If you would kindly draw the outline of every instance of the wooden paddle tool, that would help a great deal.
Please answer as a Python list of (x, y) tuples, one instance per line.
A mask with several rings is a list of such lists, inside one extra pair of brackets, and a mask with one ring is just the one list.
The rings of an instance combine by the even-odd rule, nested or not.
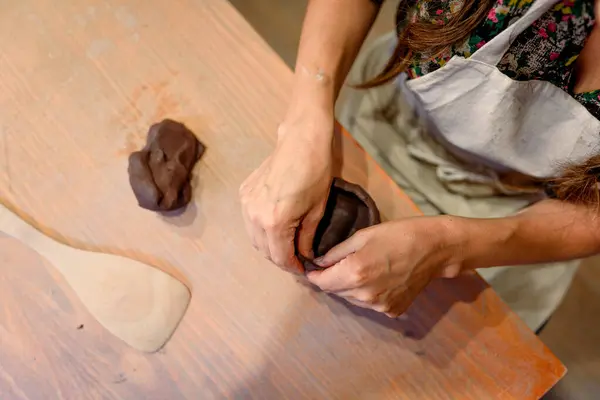
[(185, 312), (190, 301), (191, 294), (188, 288), (179, 281), (161, 270), (125, 257), (76, 249), (55, 241), (24, 221), (0, 203), (0, 230), (24, 243), (44, 257), (61, 273), (89, 311), (106, 329), (132, 347), (145, 352), (153, 352), (159, 350), (169, 339), (177, 327)]

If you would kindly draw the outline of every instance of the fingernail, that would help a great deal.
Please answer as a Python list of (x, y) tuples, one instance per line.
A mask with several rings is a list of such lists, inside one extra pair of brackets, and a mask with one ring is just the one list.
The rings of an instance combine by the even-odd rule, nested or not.
[(313, 263), (314, 263), (320, 266), (323, 266), (325, 260), (324, 257), (319, 257), (315, 259), (314, 258)]

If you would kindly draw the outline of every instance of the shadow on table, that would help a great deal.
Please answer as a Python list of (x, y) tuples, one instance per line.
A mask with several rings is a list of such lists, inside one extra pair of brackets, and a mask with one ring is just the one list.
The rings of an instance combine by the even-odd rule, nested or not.
[[(432, 283), (404, 315), (397, 319), (391, 319), (381, 314), (354, 306), (338, 298), (321, 293), (306, 284), (308, 299), (320, 302), (316, 307), (308, 303), (290, 310), (265, 355), (265, 363), (255, 375), (227, 395), (233, 399), (293, 398), (300, 399), (328, 398), (332, 399), (367, 398), (389, 391), (396, 392), (398, 386), (429, 370), (431, 376), (422, 380), (433, 382), (435, 375), (444, 376), (444, 370), (484, 328), (492, 327), (502, 322), (504, 315), (485, 316), (485, 300), (487, 285), (475, 274), (452, 280), (440, 280)], [(453, 373), (464, 373), (458, 367)]]
[[(370, 329), (379, 330), (383, 327), (400, 335), (405, 339), (414, 341), (418, 348), (414, 353), (441, 368), (453, 361), (455, 355), (461, 351), (479, 334), (482, 329), (495, 327), (502, 323), (506, 315), (502, 313), (492, 313), (487, 307), (487, 298), (491, 290), (477, 274), (468, 274), (455, 279), (439, 279), (432, 282), (401, 317), (393, 319), (374, 311), (358, 307), (334, 296), (330, 296), (333, 302), (341, 304), (359, 319), (363, 319), (377, 323), (368, 325)], [(444, 358), (432, 357), (427, 357), (429, 349), (442, 346), (438, 351), (442, 350), (447, 353)], [(381, 335), (383, 339), (390, 339), (395, 342), (398, 337), (386, 335)], [(453, 333), (450, 340), (448, 333)]]

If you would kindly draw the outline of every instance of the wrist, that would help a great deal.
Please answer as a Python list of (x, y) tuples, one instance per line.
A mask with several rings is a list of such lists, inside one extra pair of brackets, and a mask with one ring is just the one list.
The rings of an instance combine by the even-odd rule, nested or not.
[(466, 230), (462, 219), (452, 216), (443, 215), (431, 217), (425, 216), (399, 220), (395, 222), (397, 230), (392, 237), (401, 237), (407, 233), (413, 242), (411, 246), (419, 249), (421, 256), (417, 257), (423, 263), (428, 275), (433, 277), (454, 278), (462, 272), (468, 240)]
[(293, 113), (303, 112), (317, 109), (331, 113), (333, 116), (335, 103), (338, 93), (336, 88), (335, 77), (330, 73), (325, 70), (318, 67), (310, 68), (304, 66), (299, 63), (296, 68), (294, 85), (289, 110)]
[(433, 275), (438, 277), (447, 278), (453, 278), (461, 274), (464, 269), (466, 256), (466, 251), (469, 247), (469, 241), (468, 226), (462, 218), (446, 215), (432, 218), (435, 222), (426, 234), (435, 252), (435, 257), (432, 257), (432, 268), (434, 268)]
[(289, 107), (279, 128), (278, 134), (279, 140), (290, 135), (321, 144), (332, 142), (333, 138), (335, 120), (333, 103), (330, 96), (323, 90), (307, 88), (303, 88), (295, 92)]
[(509, 248), (511, 240), (515, 235), (518, 228), (518, 219), (509, 217), (503, 218), (483, 219), (446, 216), (447, 235), (453, 236), (447, 240), (454, 250), (454, 253), (449, 260), (453, 266), (453, 272), (460, 273), (478, 268), (483, 268), (510, 264), (511, 252)]

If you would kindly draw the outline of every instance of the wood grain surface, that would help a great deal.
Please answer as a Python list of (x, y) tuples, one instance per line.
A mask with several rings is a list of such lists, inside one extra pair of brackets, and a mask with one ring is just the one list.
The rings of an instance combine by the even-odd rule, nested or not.
[[(303, 285), (300, 279), (273, 268), (253, 250), (244, 232), (237, 196), (238, 185), (273, 149), (276, 126), (284, 113), (293, 74), (225, 0), (23, 0), (1, 2), (0, 28), (0, 197), (47, 231), (76, 246), (126, 256), (158, 266), (184, 280), (194, 293), (187, 313), (168, 345), (156, 355), (138, 352), (108, 333), (91, 317), (58, 272), (40, 256), (10, 237), (0, 238), (0, 399), (339, 399), (537, 399), (565, 373), (564, 367), (476, 275), (432, 283), (404, 317), (393, 320), (352, 307)], [(194, 202), (182, 215), (165, 217), (138, 208), (126, 177), (127, 154), (142, 146), (148, 126), (166, 116), (186, 123), (208, 147), (196, 170)], [(347, 135), (338, 140), (343, 178), (366, 187), (388, 219), (418, 215), (415, 207)]]
[(58, 270), (88, 312), (107, 330), (134, 348), (146, 352), (156, 352), (168, 341), (183, 317), (190, 301), (191, 293), (183, 283), (159, 269), (132, 259), (112, 254), (85, 251), (62, 244), (43, 234), (0, 204), (0, 231), (18, 240), (37, 253)]

